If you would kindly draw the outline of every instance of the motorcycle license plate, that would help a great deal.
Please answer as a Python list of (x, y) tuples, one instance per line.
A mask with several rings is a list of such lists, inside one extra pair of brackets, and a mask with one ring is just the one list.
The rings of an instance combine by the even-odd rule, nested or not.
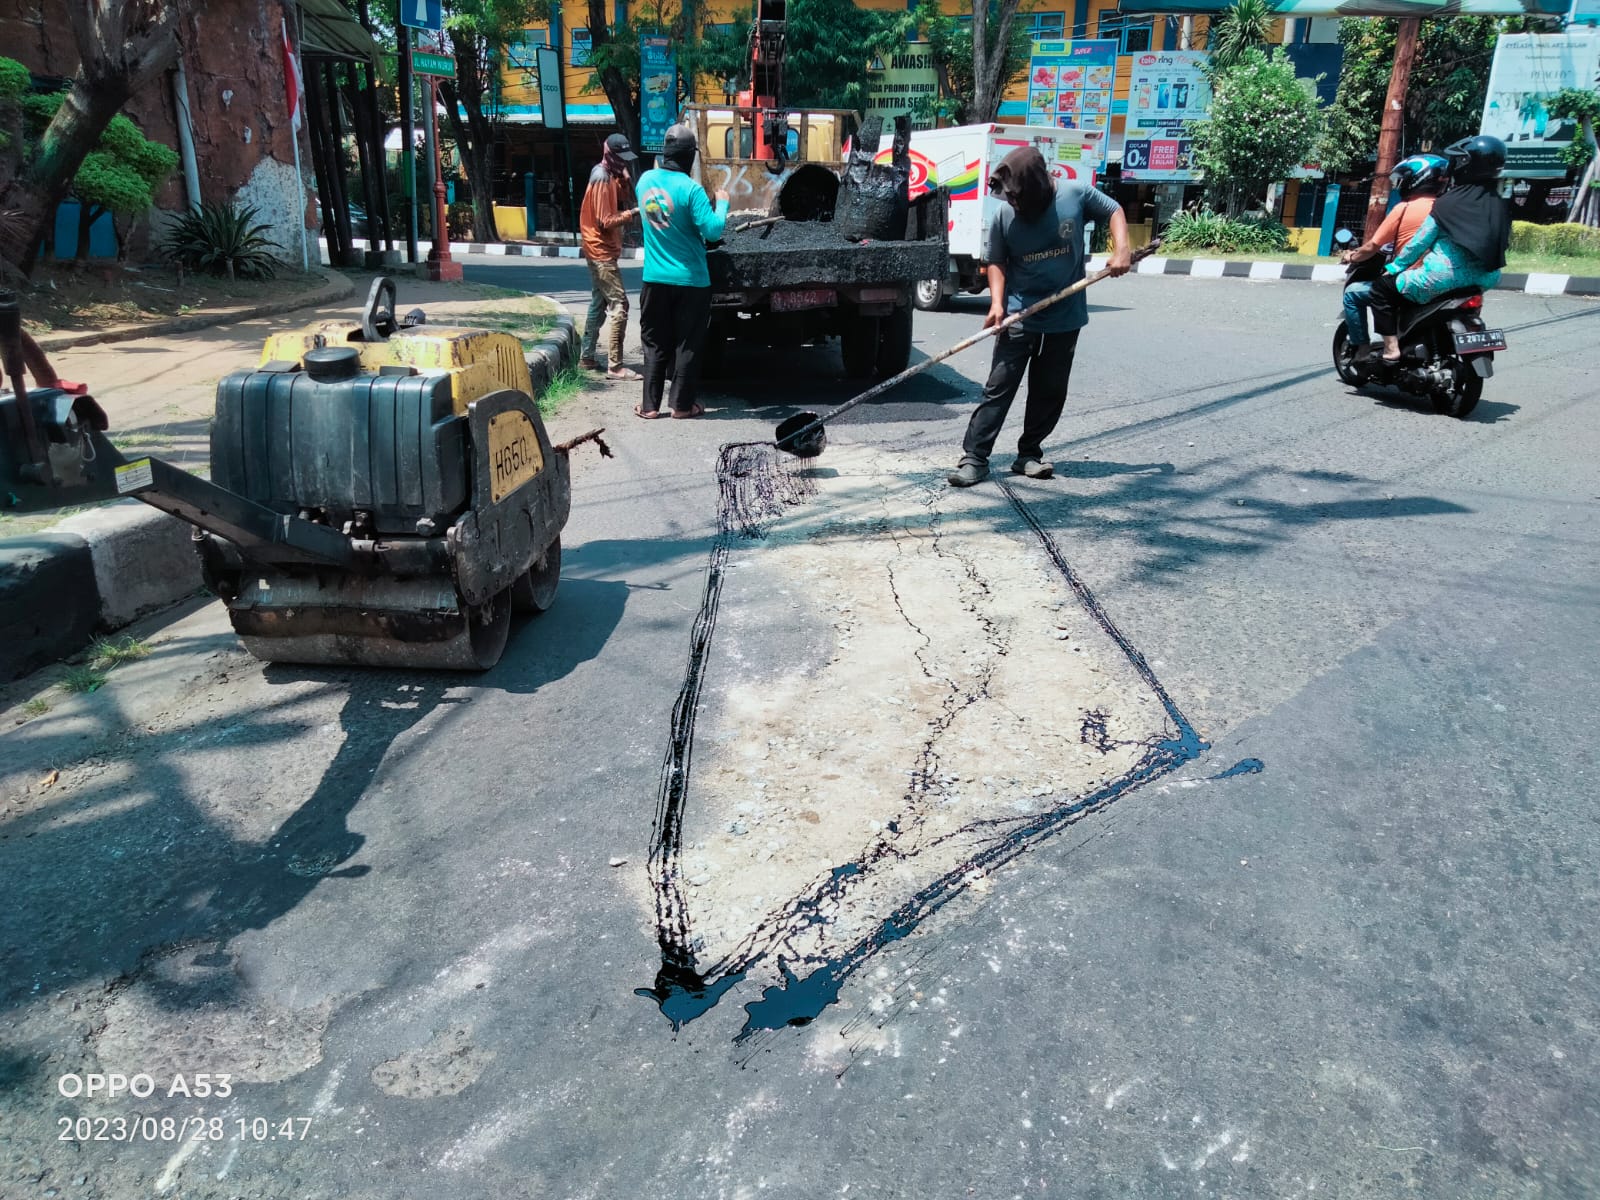
[(776, 292), (772, 294), (770, 302), (771, 309), (776, 312), (790, 312), (829, 307), (836, 303), (837, 294), (834, 289), (816, 288), (818, 289), (800, 289)]
[(1484, 330), (1478, 331), (1459, 332), (1454, 334), (1455, 347), (1458, 354), (1467, 354), (1507, 350), (1503, 330)]

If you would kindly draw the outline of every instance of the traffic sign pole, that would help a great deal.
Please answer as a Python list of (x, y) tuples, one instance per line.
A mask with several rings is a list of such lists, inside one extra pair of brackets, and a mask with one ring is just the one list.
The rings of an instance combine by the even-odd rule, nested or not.
[(418, 235), (413, 107), (412, 30), (403, 25), (399, 31), (399, 83), (401, 98), (402, 144), (402, 191), (406, 212), (407, 238), (407, 262), (414, 264), (418, 261)]
[(437, 130), (437, 78), (430, 76), (427, 80), (427, 122), (428, 142), (432, 152), (434, 183), (434, 235), (427, 261), (427, 278), (438, 281), (461, 281), (464, 274), (462, 265), (452, 260), (450, 248), (446, 206), (446, 189), (440, 160)]

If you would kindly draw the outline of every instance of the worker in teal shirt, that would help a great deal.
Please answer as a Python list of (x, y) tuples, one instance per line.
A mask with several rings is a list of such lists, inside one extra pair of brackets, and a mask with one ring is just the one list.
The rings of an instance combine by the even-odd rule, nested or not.
[(643, 397), (635, 415), (645, 419), (660, 418), (668, 364), (672, 364), (671, 417), (682, 419), (699, 417), (705, 410), (697, 401), (701, 354), (710, 317), (711, 292), (705, 244), (723, 237), (729, 201), (726, 191), (716, 190), (714, 206), (702, 186), (689, 176), (698, 147), (694, 131), (680, 123), (667, 130), (658, 167), (641, 175), (636, 190), (642, 221), (644, 248), (643, 284), (640, 295), (640, 324), (644, 353)]

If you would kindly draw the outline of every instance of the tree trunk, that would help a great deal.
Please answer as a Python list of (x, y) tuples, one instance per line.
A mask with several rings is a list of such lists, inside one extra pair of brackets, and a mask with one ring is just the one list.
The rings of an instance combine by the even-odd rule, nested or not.
[[(601, 85), (618, 123), (619, 129), (629, 140), (630, 144), (638, 151), (640, 135), (640, 118), (639, 99), (633, 87), (618, 69), (609, 66), (600, 72)], [(611, 41), (605, 0), (588, 0), (587, 9), (592, 48), (598, 49)]]
[(0, 250), (30, 274), (40, 246), (53, 221), (55, 211), (87, 153), (92, 150), (110, 120), (142, 84), (171, 65), (177, 54), (177, 27), (183, 5), (172, 0), (124, 0), (114, 3), (77, 0), (68, 7), (82, 65), (67, 97), (41, 138), (40, 147), (25, 177), (18, 177), (0, 198), (0, 209), (16, 210), (15, 234)]
[(1581, 135), (1591, 150), (1591, 157), (1576, 182), (1574, 196), (1567, 215), (1567, 222), (1600, 226), (1600, 169), (1600, 153), (1596, 153), (1597, 141), (1592, 118), (1584, 117), (1581, 121)]
[(77, 262), (84, 262), (88, 260), (91, 228), (101, 210), (92, 205), (80, 201), (79, 206), (77, 243), (74, 257)]
[(1010, 44), (1012, 28), (1021, 0), (999, 0), (998, 21), (992, 51), (989, 47), (987, 5), (974, 3), (972, 28), (974, 93), (970, 116), (974, 124), (996, 120), (1005, 87), (1004, 73)]
[(1370, 241), (1386, 214), (1389, 189), (1389, 176), (1398, 159), (1409, 79), (1418, 48), (1420, 19), (1412, 17), (1399, 20), (1395, 57), (1385, 99), (1378, 144), (1377, 159), (1365, 222), (1364, 239)]
[[(471, 190), (476, 238), (480, 241), (498, 243), (500, 239), (493, 217), (492, 126), (483, 113), (482, 102), (485, 86), (481, 73), (477, 38), (453, 32), (451, 38), (457, 73), (454, 80), (441, 79), (440, 90), (452, 132), (459, 147)], [(462, 122), (458, 109), (465, 109), (466, 121)]]

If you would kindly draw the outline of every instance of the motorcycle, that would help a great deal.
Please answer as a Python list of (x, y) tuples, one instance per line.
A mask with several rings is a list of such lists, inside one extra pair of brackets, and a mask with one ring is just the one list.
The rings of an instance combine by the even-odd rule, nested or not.
[[(1359, 389), (1372, 385), (1394, 387), (1414, 395), (1428, 397), (1436, 412), (1466, 418), (1480, 401), (1484, 380), (1493, 376), (1493, 355), (1507, 348), (1503, 331), (1486, 327), (1482, 317), (1482, 289), (1468, 288), (1451, 292), (1422, 305), (1403, 305), (1399, 314), (1400, 363), (1385, 363), (1373, 343), (1368, 353), (1358, 355), (1351, 345), (1342, 312), (1332, 342), (1333, 365), (1342, 382)], [(1375, 278), (1387, 261), (1384, 255), (1347, 266), (1345, 286)], [(1352, 249), (1357, 240), (1350, 230), (1338, 230), (1333, 241), (1340, 250)]]

